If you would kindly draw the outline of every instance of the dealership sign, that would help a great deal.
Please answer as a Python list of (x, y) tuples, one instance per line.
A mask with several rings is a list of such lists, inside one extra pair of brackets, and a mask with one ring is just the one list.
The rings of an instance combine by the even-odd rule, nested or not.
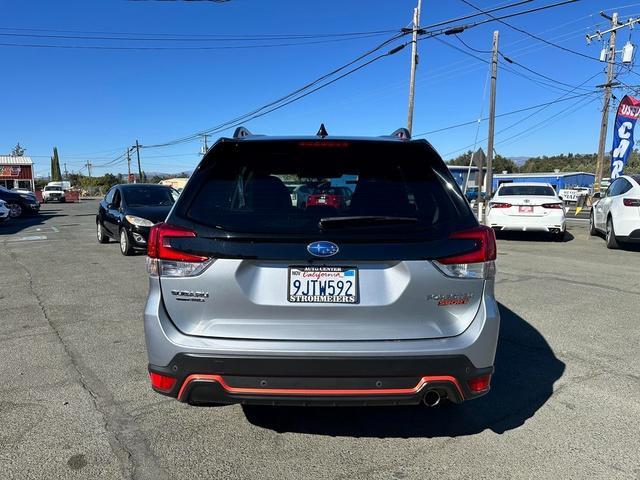
[(616, 117), (614, 135), (611, 163), (611, 180), (623, 175), (623, 171), (634, 145), (633, 132), (636, 122), (640, 114), (640, 100), (629, 96), (625, 96), (620, 103), (618, 108)]
[(20, 166), (8, 165), (0, 165), (0, 177), (17, 177), (19, 176), (21, 171), (21, 167)]

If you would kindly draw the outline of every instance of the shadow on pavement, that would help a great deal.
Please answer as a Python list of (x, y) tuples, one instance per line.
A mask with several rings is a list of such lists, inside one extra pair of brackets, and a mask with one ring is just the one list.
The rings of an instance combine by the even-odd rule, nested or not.
[(565, 243), (574, 240), (574, 235), (570, 232), (566, 230), (565, 235), (561, 241), (556, 239), (550, 234), (543, 232), (531, 232), (509, 231), (505, 231), (503, 232), (496, 232), (496, 238), (502, 240), (528, 241), (537, 242), (559, 242)]
[(503, 305), (500, 305), (501, 319), (501, 330), (496, 359), (496, 371), (492, 381), (492, 390), (484, 397), (459, 405), (451, 404), (430, 408), (420, 406), (410, 407), (331, 408), (242, 406), (246, 417), (251, 424), (281, 432), (291, 432), (335, 436), (362, 437), (452, 437), (477, 434), (488, 428), (500, 434), (521, 426), (541, 408), (552, 395), (554, 383), (563, 375), (565, 364), (557, 358), (543, 336), (525, 320)]
[(36, 214), (24, 216), (18, 218), (10, 219), (4, 222), (0, 223), (0, 236), (19, 233), (24, 230), (42, 225), (48, 220), (52, 218), (67, 216), (66, 214), (58, 214), (58, 210), (46, 210)]

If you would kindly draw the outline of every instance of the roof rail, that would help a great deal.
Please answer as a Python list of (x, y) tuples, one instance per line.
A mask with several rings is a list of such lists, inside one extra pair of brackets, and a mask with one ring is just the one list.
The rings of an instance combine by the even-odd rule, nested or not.
[(235, 139), (237, 139), (242, 138), (253, 135), (248, 129), (242, 126), (239, 127), (238, 126), (234, 132), (233, 137)]
[(407, 128), (402, 127), (404, 128), (399, 128), (393, 132), (393, 133), (389, 136), (398, 138), (404, 140), (409, 140), (411, 139), (411, 135)]

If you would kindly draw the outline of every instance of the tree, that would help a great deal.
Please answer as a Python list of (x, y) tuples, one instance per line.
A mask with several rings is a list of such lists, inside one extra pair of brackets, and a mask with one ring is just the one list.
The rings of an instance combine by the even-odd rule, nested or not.
[(500, 155), (496, 154), (493, 160), (492, 168), (493, 166), (493, 171), (497, 173), (501, 173), (505, 171), (508, 173), (513, 173), (518, 171), (517, 165), (511, 160), (507, 158)]
[(24, 156), (26, 149), (23, 148), (18, 142), (11, 152), (10, 156), (16, 156), (20, 157)]
[(62, 181), (62, 176), (60, 168), (57, 147), (54, 147), (53, 151), (53, 155), (51, 158), (51, 181)]

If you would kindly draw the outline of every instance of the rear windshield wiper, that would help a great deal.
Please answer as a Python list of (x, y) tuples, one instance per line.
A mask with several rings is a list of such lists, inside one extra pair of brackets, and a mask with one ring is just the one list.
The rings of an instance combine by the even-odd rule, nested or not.
[(328, 217), (320, 219), (319, 224), (319, 228), (324, 229), (350, 227), (363, 227), (385, 225), (414, 224), (418, 222), (418, 219), (413, 217), (376, 216), (345, 216), (341, 217)]

